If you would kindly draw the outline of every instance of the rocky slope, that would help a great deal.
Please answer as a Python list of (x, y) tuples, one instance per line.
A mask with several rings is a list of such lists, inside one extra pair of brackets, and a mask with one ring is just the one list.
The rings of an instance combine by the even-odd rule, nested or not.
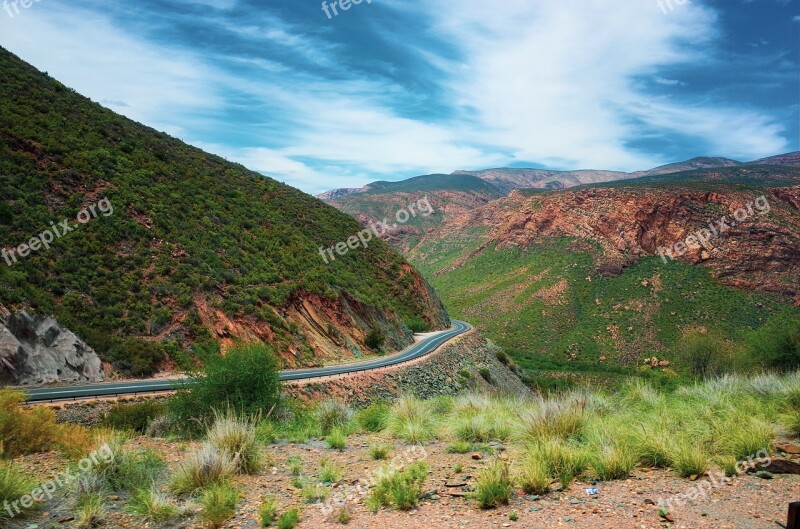
[[(28, 309), (31, 313), (52, 315), (120, 370), (138, 376), (173, 367), (178, 360), (189, 361), (199, 351), (213, 351), (216, 343), (226, 346), (236, 340), (260, 340), (274, 345), (287, 368), (352, 357), (368, 351), (364, 338), (373, 327), (386, 336), (386, 350), (398, 349), (413, 341), (407, 322), (422, 322), (432, 329), (449, 327), (449, 319), (438, 297), (414, 269), (380, 239), (326, 264), (319, 250), (348, 240), (362, 228), (354, 219), (308, 195), (131, 121), (97, 105), (0, 48), (0, 237), (4, 258), (0, 262), (0, 302), (11, 310)], [(68, 230), (50, 231), (63, 220)]]
[(104, 379), (101, 362), (96, 352), (74, 334), (60, 325), (52, 318), (40, 315), (30, 316), (25, 311), (0, 317), (0, 383), (19, 386), (36, 385), (64, 382), (98, 382)]
[(408, 201), (424, 193), (436, 207), (438, 214), (425, 222), (399, 227), (382, 238), (403, 252), (410, 251), (427, 231), (435, 230), (440, 223), (506, 196), (516, 190), (526, 189), (557, 190), (582, 186), (612, 185), (616, 182), (653, 182), (696, 178), (698, 171), (705, 173), (702, 179), (711, 179), (716, 171), (728, 178), (727, 170), (739, 167), (743, 180), (751, 181), (757, 178), (750, 171), (772, 172), (774, 166), (792, 165), (800, 160), (800, 152), (783, 155), (748, 163), (717, 157), (700, 157), (647, 170), (629, 173), (599, 170), (560, 171), (524, 168), (501, 168), (476, 171), (456, 171), (450, 175), (428, 175), (397, 182), (376, 182), (358, 189), (340, 189), (321, 194), (319, 198), (354, 216), (366, 225), (391, 216)]

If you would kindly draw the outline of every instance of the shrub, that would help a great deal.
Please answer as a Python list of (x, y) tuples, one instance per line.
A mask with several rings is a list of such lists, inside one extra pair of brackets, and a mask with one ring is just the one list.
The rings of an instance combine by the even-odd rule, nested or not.
[(392, 414), (389, 421), (389, 428), (393, 435), (401, 438), (410, 443), (416, 444), (426, 442), (435, 437), (435, 426), (430, 407), (426, 402), (412, 397), (405, 396), (398, 399), (392, 409)]
[(516, 481), (523, 491), (529, 494), (543, 494), (549, 491), (549, 487), (553, 480), (549, 466), (545, 460), (538, 454), (527, 454), (520, 464), (515, 477)]
[(375, 513), (383, 506), (392, 506), (401, 510), (408, 510), (418, 503), (421, 492), (429, 471), (427, 463), (418, 461), (401, 470), (391, 466), (382, 467), (375, 473), (375, 484), (367, 500), (367, 507)]
[(289, 468), (290, 472), (292, 476), (299, 476), (302, 472), (302, 468), (303, 464), (301, 458), (298, 456), (291, 456), (287, 459), (286, 463)]
[(344, 450), (346, 446), (347, 439), (347, 435), (343, 430), (339, 428), (334, 428), (331, 432), (325, 439), (326, 442), (329, 448), (339, 450)]
[(168, 415), (161, 415), (163, 416), (158, 416), (152, 419), (145, 433), (148, 437), (155, 438), (164, 438), (177, 429), (175, 421), (173, 417)]
[(496, 356), (499, 361), (503, 364), (507, 366), (511, 363), (511, 360), (509, 356), (505, 351), (501, 350), (500, 350), (496, 352)]
[(474, 444), (466, 441), (457, 441), (448, 445), (446, 449), (447, 452), (453, 454), (464, 454), (469, 452), (473, 450)]
[(343, 475), (343, 471), (341, 467), (328, 460), (323, 460), (321, 466), (320, 477), (320, 481), (326, 484), (330, 484), (335, 483), (341, 480)]
[(605, 441), (598, 447), (598, 451), (590, 456), (589, 460), (589, 464), (596, 478), (603, 481), (608, 481), (627, 478), (631, 473), (635, 467), (639, 458), (638, 453), (630, 446), (614, 441)]
[(365, 338), (365, 345), (374, 351), (379, 351), (383, 346), (385, 342), (385, 337), (383, 333), (377, 328), (373, 327), (367, 334)]
[(259, 422), (256, 427), (255, 435), (258, 442), (265, 445), (273, 444), (277, 439), (277, 433), (275, 425), (271, 421), (265, 420)]
[(334, 515), (334, 519), (337, 523), (345, 525), (351, 521), (352, 517), (350, 513), (346, 507), (342, 507), (342, 508), (338, 510), (336, 514)]
[(277, 499), (273, 496), (266, 496), (259, 507), (259, 513), (260, 523), (262, 527), (270, 527), (277, 518), (278, 506)]
[(550, 439), (540, 443), (535, 449), (549, 468), (550, 475), (558, 479), (564, 489), (568, 488), (577, 475), (584, 471), (588, 463), (583, 448), (573, 443), (567, 443), (554, 439)]
[(484, 380), (489, 383), (492, 383), (492, 376), (491, 371), (487, 368), (479, 368), (479, 373)]
[(300, 517), (300, 512), (296, 509), (290, 509), (282, 514), (279, 520), (278, 525), (278, 529), (292, 529), (299, 523)]
[(328, 497), (329, 491), (326, 487), (318, 483), (309, 483), (302, 487), (301, 491), (301, 495), (305, 503), (319, 503), (323, 501)]
[(80, 500), (75, 509), (75, 526), (79, 529), (87, 529), (96, 526), (104, 519), (106, 512), (103, 498), (98, 492), (84, 497)]
[(428, 331), (429, 325), (421, 318), (415, 318), (406, 322), (407, 327), (414, 333), (423, 333)]
[(280, 388), (278, 377), (278, 363), (270, 347), (258, 344), (241, 344), (232, 348), (224, 355), (210, 355), (206, 361), (202, 376), (197, 376), (170, 401), (170, 408), (180, 423), (187, 426), (196, 433), (199, 429), (196, 419), (204, 420), (213, 416), (213, 410), (227, 407), (244, 416), (257, 416), (270, 410), (278, 403)]
[(102, 424), (107, 427), (117, 430), (125, 430), (143, 434), (147, 432), (150, 425), (155, 419), (164, 414), (166, 407), (165, 403), (152, 400), (148, 400), (143, 402), (131, 404), (119, 404), (112, 407), (102, 418)]
[(58, 449), (70, 456), (82, 455), (89, 442), (89, 433), (83, 428), (70, 425), (57, 425), (55, 413), (52, 409), (43, 407), (25, 408), (19, 406), (27, 399), (24, 393), (3, 387), (0, 391), (0, 442), (4, 458)]
[(511, 511), (513, 512), (509, 513), (509, 520), (513, 522), (515, 522), (519, 520), (519, 516), (517, 512)]
[(325, 400), (318, 405), (316, 412), (316, 416), (319, 423), (322, 435), (328, 435), (335, 428), (344, 428), (352, 420), (353, 412), (351, 408), (344, 403), (333, 400)]
[(191, 454), (188, 459), (179, 466), (172, 481), (172, 487), (177, 493), (186, 494), (217, 484), (226, 482), (235, 474), (236, 464), (229, 456), (212, 445), (206, 444), (199, 450)]
[(685, 437), (681, 437), (674, 442), (671, 448), (670, 458), (672, 468), (678, 472), (682, 477), (689, 477), (703, 474), (709, 467), (710, 456), (697, 440)]
[(677, 359), (688, 367), (693, 375), (703, 378), (722, 373), (723, 366), (730, 364), (732, 352), (729, 344), (720, 336), (714, 333), (702, 333), (698, 331), (692, 331), (682, 338), (677, 348)]
[(202, 519), (213, 528), (219, 528), (228, 520), (233, 516), (239, 497), (239, 492), (231, 485), (227, 483), (216, 483), (204, 489), (200, 495), (199, 502), (202, 507)]
[(140, 489), (132, 494), (129, 503), (129, 510), (147, 520), (159, 523), (168, 521), (175, 518), (179, 515), (180, 511), (177, 506), (170, 502), (168, 496), (159, 492), (153, 485), (152, 487)]
[(356, 413), (356, 421), (360, 427), (369, 432), (377, 433), (382, 431), (387, 427), (391, 411), (389, 407), (384, 403), (372, 404)]
[(585, 401), (578, 399), (562, 399), (553, 401), (541, 402), (537, 408), (523, 415), (521, 421), (521, 428), (524, 441), (536, 443), (540, 440), (553, 438), (566, 439), (577, 435), (581, 430), (585, 422)]
[(238, 473), (249, 474), (256, 472), (262, 468), (261, 456), (259, 445), (256, 440), (256, 420), (239, 417), (229, 411), (225, 414), (215, 413), (215, 421), (213, 425), (208, 431), (207, 435), (209, 443), (226, 455), (235, 462)]
[(368, 450), (369, 456), (374, 460), (383, 460), (387, 459), (392, 449), (391, 445), (381, 443), (371, 444)]
[(154, 481), (163, 473), (166, 467), (162, 459), (154, 452), (150, 450), (141, 450), (134, 452), (124, 450), (119, 450), (113, 461), (105, 469), (101, 470), (101, 474), (113, 490), (118, 491), (134, 492), (151, 486)]
[(494, 460), (484, 469), (480, 473), (477, 478), (476, 484), (472, 496), (477, 502), (480, 508), (485, 509), (497, 507), (501, 505), (507, 505), (513, 489), (509, 474), (508, 464), (500, 460)]
[[(24, 475), (13, 467), (11, 463), (0, 461), (0, 506), (13, 503), (23, 496), (30, 493), (36, 485), (34, 481)], [(0, 520), (7, 516), (7, 511), (3, 507), (0, 511)], [(20, 512), (22, 514), (29, 510), (19, 506)], [(17, 516), (16, 512), (12, 511)]]

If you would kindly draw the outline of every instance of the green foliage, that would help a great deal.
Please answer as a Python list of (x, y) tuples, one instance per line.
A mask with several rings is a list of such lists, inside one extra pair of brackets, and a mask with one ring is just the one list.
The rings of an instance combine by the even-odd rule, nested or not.
[(216, 412), (214, 424), (207, 432), (208, 443), (220, 451), (236, 463), (237, 472), (243, 474), (252, 474), (260, 470), (263, 466), (259, 443), (256, 438), (256, 427), (254, 419), (242, 418), (229, 411), (224, 414)]
[(406, 322), (406, 326), (414, 333), (423, 333), (428, 332), (429, 328), (428, 323), (424, 320), (420, 318), (414, 318)]
[(383, 506), (392, 506), (401, 510), (409, 510), (418, 503), (421, 491), (430, 470), (426, 462), (418, 461), (401, 470), (391, 466), (382, 467), (375, 473), (375, 484), (367, 500), (367, 507), (375, 513)]
[(158, 523), (164, 523), (177, 517), (180, 513), (179, 508), (170, 501), (167, 496), (157, 491), (154, 486), (133, 492), (131, 497), (128, 508), (132, 512), (146, 520)]
[(376, 460), (383, 460), (387, 459), (390, 454), (392, 449), (391, 445), (386, 444), (382, 443), (376, 443), (369, 446), (368, 453), (371, 459)]
[(119, 404), (112, 406), (110, 410), (102, 417), (102, 424), (110, 429), (131, 431), (141, 434), (146, 433), (152, 421), (164, 414), (166, 410), (166, 406), (163, 402), (155, 400), (145, 400), (147, 401), (130, 404)]
[(262, 502), (259, 508), (260, 527), (268, 527), (274, 524), (277, 517), (278, 509), (278, 500), (273, 496), (266, 496)]
[(171, 487), (177, 494), (190, 494), (210, 486), (228, 482), (236, 472), (236, 463), (226, 454), (215, 447), (206, 444), (199, 450), (190, 454), (188, 458), (180, 464), (172, 479)]
[(298, 509), (290, 509), (282, 514), (279, 520), (277, 525), (278, 529), (293, 529), (299, 523), (300, 517), (300, 513)]
[(365, 430), (369, 432), (376, 433), (380, 432), (387, 427), (391, 411), (389, 406), (385, 403), (374, 403), (358, 411), (355, 418), (358, 425)]
[(346, 432), (342, 429), (337, 427), (332, 430), (328, 436), (326, 436), (325, 440), (329, 448), (339, 450), (344, 450), (346, 446), (347, 440), (347, 436)]
[(302, 344), (304, 338), (293, 335), (277, 312), (294, 294), (311, 293), (330, 300), (346, 295), (369, 307), (390, 309), (405, 321), (431, 311), (425, 298), (418, 294), (413, 280), (398, 280), (404, 260), (377, 238), (363, 251), (351, 252), (326, 265), (317, 250), (348, 238), (362, 228), (355, 219), (279, 182), (214, 156), (111, 112), (34, 69), (5, 50), (0, 50), (0, 138), (0, 241), (19, 245), (61, 219), (74, 219), (79, 210), (106, 196), (114, 208), (113, 214), (99, 217), (10, 267), (0, 265), (0, 304), (10, 307), (27, 304), (35, 311), (51, 314), (94, 347), (103, 359), (132, 374), (147, 375), (161, 362), (171, 347), (150, 341), (179, 320), (189, 344), (205, 343), (212, 337), (200, 319), (195, 303), (212, 305), (231, 319), (247, 316), (270, 325), (280, 345)]
[[(20, 472), (11, 462), (0, 461), (0, 504), (4, 505), (5, 502), (12, 503), (25, 495), (30, 493), (36, 485), (34, 481)], [(9, 513), (3, 508), (0, 512), (0, 520), (5, 519)], [(30, 511), (30, 508), (26, 509), (20, 506), (20, 510), (24, 513)]]
[(219, 483), (210, 486), (201, 491), (199, 502), (202, 507), (202, 518), (210, 527), (215, 528), (222, 527), (225, 522), (233, 517), (240, 495), (238, 489), (227, 483)]
[(342, 402), (330, 399), (327, 399), (319, 404), (316, 411), (317, 419), (319, 423), (322, 434), (326, 435), (330, 434), (333, 429), (338, 428), (345, 428), (350, 422), (353, 417), (353, 412), (351, 408)]
[(731, 355), (731, 348), (719, 335), (692, 331), (682, 338), (677, 347), (679, 359), (691, 370), (692, 374), (702, 378), (720, 374), (726, 364), (730, 367)]
[(510, 477), (509, 467), (506, 462), (499, 460), (494, 460), (484, 469), (479, 473), (472, 496), (476, 501), (481, 509), (486, 509), (493, 508), (508, 504), (513, 488)]
[(377, 328), (372, 328), (367, 334), (365, 338), (365, 345), (374, 351), (378, 351), (382, 348), (384, 344), (386, 339), (384, 334)]
[(270, 347), (258, 344), (240, 344), (233, 347), (224, 355), (215, 355), (206, 360), (203, 376), (198, 376), (171, 400), (170, 405), (172, 411), (182, 424), (198, 426), (192, 418), (204, 420), (211, 417), (214, 409), (231, 409), (245, 416), (258, 416), (267, 412), (278, 403), (280, 388), (278, 377), (278, 364), (273, 351)]
[(338, 465), (328, 460), (324, 460), (321, 465), (320, 475), (319, 478), (322, 483), (327, 484), (332, 484), (340, 481), (343, 476), (343, 469)]

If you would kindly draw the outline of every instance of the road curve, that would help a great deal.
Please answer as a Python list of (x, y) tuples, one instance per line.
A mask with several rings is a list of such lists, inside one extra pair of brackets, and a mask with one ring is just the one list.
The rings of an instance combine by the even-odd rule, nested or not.
[[(299, 381), (331, 376), (357, 373), (400, 364), (426, 356), (448, 341), (472, 329), (471, 325), (463, 321), (453, 320), (453, 328), (442, 331), (415, 344), (396, 354), (367, 361), (317, 368), (280, 371), (279, 376), (280, 381)], [(174, 391), (186, 384), (186, 379), (175, 379), (171, 380), (149, 381), (90, 385), (75, 387), (63, 387), (43, 388), (27, 390), (28, 403), (98, 397)]]

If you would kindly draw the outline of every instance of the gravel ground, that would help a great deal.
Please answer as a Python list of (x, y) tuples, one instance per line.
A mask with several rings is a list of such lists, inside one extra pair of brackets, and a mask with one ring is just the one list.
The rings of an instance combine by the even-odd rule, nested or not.
[[(482, 511), (464, 496), (488, 458), (474, 460), (471, 454), (447, 454), (445, 443), (425, 445), (424, 450), (398, 444), (392, 455), (428, 461), (431, 471), (425, 486), (428, 497), (410, 512), (384, 510), (374, 515), (363, 506), (363, 495), (356, 492), (349, 496), (348, 510), (353, 517), (347, 526), (359, 529), (484, 529), (506, 527), (525, 529), (573, 528), (616, 529), (655, 529), (669, 527), (681, 529), (775, 529), (785, 522), (788, 502), (800, 500), (800, 475), (778, 475), (768, 481), (748, 474), (711, 488), (707, 496), (673, 508), (674, 524), (663, 520), (654, 504), (660, 499), (690, 491), (695, 483), (664, 470), (639, 469), (630, 479), (598, 484), (597, 496), (589, 496), (585, 490), (593, 485), (576, 481), (567, 491), (556, 491), (540, 497), (516, 493), (507, 507)], [(369, 458), (367, 448), (378, 437), (352, 436), (345, 451), (328, 450), (322, 443), (276, 445), (264, 450), (270, 464), (258, 475), (236, 478), (243, 493), (236, 514), (224, 527), (229, 528), (254, 529), (258, 527), (257, 510), (265, 494), (277, 495), (282, 509), (301, 507), (304, 513), (298, 529), (326, 529), (340, 527), (319, 505), (303, 504), (285, 462), (288, 457), (295, 455), (303, 459), (303, 475), (312, 479), (318, 475), (321, 459), (328, 458), (344, 468), (344, 478), (333, 490), (346, 492), (382, 464)], [(109, 502), (107, 519), (98, 527), (117, 528), (200, 528), (199, 507), (188, 504), (186, 517), (169, 524), (147, 523), (126, 513), (123, 500), (113, 496)], [(29, 518), (7, 524), (8, 529), (41, 529), (71, 527), (69, 497), (63, 490), (56, 499)], [(197, 449), (199, 444), (137, 438), (130, 442), (130, 447), (155, 449), (173, 470), (189, 452)], [(21, 457), (15, 463), (43, 480), (64, 469), (65, 461), (55, 453)], [(461, 474), (453, 471), (455, 464), (463, 467)], [(518, 514), (518, 521), (510, 521), (510, 513)]]

